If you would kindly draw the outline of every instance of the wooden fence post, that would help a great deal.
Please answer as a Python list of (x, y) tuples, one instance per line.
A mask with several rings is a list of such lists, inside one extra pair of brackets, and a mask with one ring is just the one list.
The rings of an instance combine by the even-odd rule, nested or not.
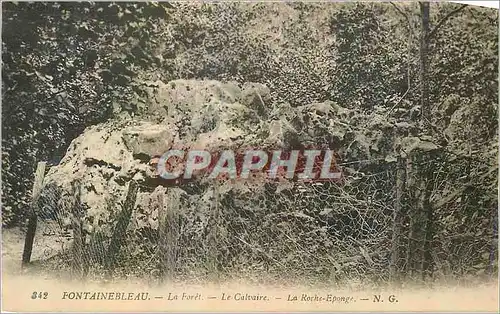
[(39, 162), (37, 165), (32, 195), (32, 199), (29, 211), (29, 219), (26, 237), (24, 247), (22, 259), (22, 267), (23, 267), (30, 263), (32, 251), (37, 225), (38, 205), (38, 201), (41, 191), (43, 184), (44, 175), (45, 175), (46, 162)]
[(219, 268), (219, 254), (220, 250), (219, 243), (219, 228), (221, 215), (220, 200), (220, 187), (218, 182), (215, 181), (213, 191), (214, 191), (213, 198), (213, 202), (211, 215), (210, 220), (208, 240), (208, 250), (207, 255), (209, 276), (209, 280), (213, 283), (218, 283), (220, 279)]
[(84, 255), (85, 254), (84, 247), (85, 244), (83, 232), (83, 224), (82, 220), (83, 216), (81, 198), (81, 181), (76, 181), (72, 183), (72, 193), (73, 201), (71, 211), (71, 221), (73, 233), (73, 271), (79, 279), (86, 276), (88, 269), (88, 264)]
[(161, 280), (171, 281), (174, 279), (175, 273), (178, 263), (179, 244), (180, 224), (179, 220), (180, 202), (180, 194), (178, 190), (174, 188), (167, 188), (167, 192), (161, 196), (162, 198), (162, 203), (159, 209), (159, 240), (160, 266)]
[(136, 201), (138, 190), (138, 183), (135, 181), (130, 181), (126, 199), (124, 203), (123, 208), (121, 212), (118, 217), (118, 220), (113, 233), (108, 250), (107, 258), (108, 270), (110, 272), (115, 268), (116, 258), (119, 252), (122, 242), (126, 237), (126, 231), (129, 224)]
[(399, 155), (397, 159), (396, 180), (396, 197), (393, 216), (393, 230), (391, 248), (390, 273), (390, 279), (394, 285), (399, 285), (400, 277), (400, 261), (401, 241), (403, 218), (402, 200), (405, 188), (405, 160)]

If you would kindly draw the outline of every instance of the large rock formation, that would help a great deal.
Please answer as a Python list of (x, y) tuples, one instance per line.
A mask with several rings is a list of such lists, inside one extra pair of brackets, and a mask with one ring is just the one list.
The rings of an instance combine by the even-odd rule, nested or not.
[[(286, 132), (281, 126), (285, 122), (278, 120), (271, 123), (274, 131), (270, 132), (270, 123), (265, 120), (270, 108), (269, 99), (269, 90), (261, 84), (249, 83), (242, 86), (214, 81), (190, 81), (178, 80), (165, 84), (161, 82), (149, 83), (146, 88), (148, 94), (144, 101), (146, 105), (143, 111), (133, 119), (121, 118), (88, 128), (72, 142), (65, 156), (58, 165), (51, 168), (45, 180), (45, 193), (54, 193), (54, 186), (70, 193), (72, 182), (79, 181), (82, 187), (81, 200), (87, 209), (86, 213), (87, 223), (95, 227), (104, 225), (109, 222), (119, 209), (119, 204), (124, 200), (128, 182), (133, 179), (142, 185), (137, 200), (137, 208), (144, 210), (143, 214), (151, 217), (149, 210), (153, 210), (151, 204), (155, 198), (151, 196), (153, 191), (164, 182), (158, 180), (153, 166), (150, 161), (173, 147), (184, 149), (192, 148), (210, 150), (245, 146), (250, 147), (258, 147), (263, 144), (272, 145), (281, 143)], [(148, 218), (148, 222), (153, 228), (157, 222)], [(132, 219), (136, 222), (141, 219)]]
[[(223, 83), (216, 81), (195, 81), (177, 80), (168, 83), (158, 82), (144, 84), (148, 95), (143, 100), (142, 111), (132, 119), (128, 117), (124, 119), (118, 118), (103, 124), (90, 127), (72, 142), (60, 164), (51, 168), (46, 178), (46, 187), (57, 187), (67, 192), (71, 190), (72, 182), (81, 181), (81, 199), (86, 209), (86, 223), (89, 230), (99, 228), (110, 235), (113, 220), (125, 198), (128, 182), (135, 179), (141, 186), (134, 213), (132, 228), (156, 228), (158, 223), (157, 195), (165, 183), (157, 178), (151, 160), (172, 148), (218, 150), (225, 148), (240, 148), (293, 147), (326, 145), (338, 151), (343, 158), (367, 159), (378, 152), (378, 145), (387, 145), (382, 139), (399, 127), (383, 118), (383, 112), (365, 123), (366, 127), (360, 128), (359, 114), (331, 102), (307, 104), (294, 108), (286, 104), (271, 104), (269, 90), (261, 84), (249, 83), (239, 86), (233, 83)], [(185, 206), (186, 215), (202, 215), (210, 210), (212, 188), (178, 188), (190, 205)], [(219, 194), (235, 189), (239, 194), (262, 189), (262, 185), (218, 185)], [(52, 193), (53, 189), (46, 188), (45, 193)]]

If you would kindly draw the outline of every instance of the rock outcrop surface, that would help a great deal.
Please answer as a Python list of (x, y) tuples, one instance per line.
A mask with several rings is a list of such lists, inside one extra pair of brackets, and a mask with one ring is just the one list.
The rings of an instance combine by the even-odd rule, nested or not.
[[(145, 106), (143, 111), (133, 119), (117, 119), (87, 129), (73, 141), (60, 164), (51, 168), (46, 178), (46, 185), (55, 185), (67, 191), (75, 180), (82, 182), (82, 201), (87, 209), (86, 215), (89, 224), (96, 226), (109, 222), (120, 208), (119, 204), (124, 201), (128, 181), (135, 180), (141, 184), (135, 215), (144, 216), (133, 219), (134, 223), (146, 220), (145, 224), (153, 228), (158, 224), (150, 218), (155, 216), (153, 191), (163, 184), (156, 176), (151, 160), (172, 148), (187, 149), (221, 150), (228, 148), (266, 148), (275, 147), (288, 148), (328, 146), (337, 150), (342, 157), (367, 158), (376, 153), (381, 138), (398, 129), (397, 125), (379, 118), (366, 122), (367, 128), (357, 128), (352, 125), (360, 125), (356, 113), (331, 102), (307, 104), (293, 108), (286, 104), (271, 104), (270, 91), (262, 84), (248, 83), (241, 86), (231, 83), (223, 83), (216, 81), (195, 81), (178, 80), (167, 83), (157, 82), (146, 84), (147, 96), (144, 100)], [(190, 202), (197, 203), (196, 207), (202, 207), (205, 191), (200, 191), (199, 195), (189, 194)], [(220, 193), (224, 193), (238, 186), (223, 186)], [(371, 133), (370, 126), (378, 131)]]
[[(147, 88), (148, 94), (145, 100), (147, 105), (144, 112), (134, 119), (118, 119), (86, 129), (80, 136), (73, 141), (60, 164), (50, 169), (45, 182), (46, 186), (57, 186), (66, 191), (71, 191), (71, 183), (79, 180), (82, 184), (81, 199), (87, 209), (86, 215), (89, 223), (96, 226), (111, 220), (111, 216), (120, 210), (119, 204), (124, 200), (128, 181), (137, 180), (142, 187), (137, 199), (137, 206), (148, 211), (154, 201), (154, 190), (163, 183), (158, 180), (151, 160), (174, 147), (178, 149), (198, 149), (213, 150), (246, 146), (257, 147), (265, 142), (273, 145), (283, 141), (283, 132), (270, 133), (269, 128), (270, 124), (265, 118), (270, 108), (269, 101), (269, 90), (261, 84), (249, 83), (242, 86), (214, 81), (191, 81), (177, 80), (165, 84), (161, 82), (149, 83)], [(156, 223), (150, 220), (148, 224), (154, 227)]]

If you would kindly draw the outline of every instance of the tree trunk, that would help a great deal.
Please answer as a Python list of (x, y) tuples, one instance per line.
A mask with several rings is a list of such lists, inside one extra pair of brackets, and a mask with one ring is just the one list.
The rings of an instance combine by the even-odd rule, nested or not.
[(420, 102), (423, 119), (429, 121), (431, 109), (429, 105), (428, 77), (428, 55), (429, 45), (428, 41), (429, 37), (429, 26), (430, 6), (429, 2), (420, 2), (421, 20), (420, 48), (420, 58), (419, 63), (420, 69), (419, 73), (421, 100)]
[[(431, 188), (429, 181), (431, 177), (428, 164), (431, 160), (428, 153), (420, 151), (414, 151), (409, 158), (411, 169), (407, 176), (414, 177), (408, 185), (408, 190), (412, 192), (412, 202), (416, 205), (412, 209), (409, 216), (410, 222), (410, 227), (408, 243), (407, 262), (408, 271), (414, 279), (425, 279), (425, 273), (431, 268), (431, 243), (433, 235), (432, 229), (433, 211), (430, 204)], [(425, 134), (428, 125), (431, 121), (431, 107), (429, 101), (428, 78), (428, 66), (429, 36), (430, 30), (429, 26), (430, 6), (429, 2), (419, 2), (421, 17), (421, 24), (419, 58), (420, 104), (422, 114), (419, 123), (421, 129)]]
[[(432, 172), (428, 169), (422, 169), (421, 173), (423, 182), (422, 187), (423, 189), (420, 204), (421, 216), (423, 228), (422, 233), (423, 237), (422, 241), (423, 243), (420, 270), (421, 268), (423, 279), (427, 275), (431, 275), (432, 259), (432, 253), (433, 227), (434, 211), (430, 203), (431, 191), (431, 186), (429, 183), (432, 177)], [(420, 60), (421, 103), (422, 112), (425, 123), (432, 123), (432, 108), (429, 97), (428, 80), (429, 62), (428, 57), (429, 51), (430, 29), (429, 25), (430, 15), (430, 2), (422, 2), (420, 5), (422, 22), (421, 27)], [(429, 156), (431, 158), (426, 158), (427, 163), (433, 156)], [(432, 166), (432, 162), (428, 165)], [(437, 30), (438, 25), (435, 30)]]

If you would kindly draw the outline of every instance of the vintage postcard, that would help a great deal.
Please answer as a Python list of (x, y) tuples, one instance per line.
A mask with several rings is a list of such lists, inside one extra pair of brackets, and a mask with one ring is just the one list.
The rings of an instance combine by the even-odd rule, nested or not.
[(499, 313), (498, 268), (498, 69), (499, 12), (497, 2), (420, 2), (416, 1), (372, 2), (228, 2), (3, 2), (2, 7), (2, 172), (2, 312), (291, 312), (304, 311), (347, 312), (450, 311)]

